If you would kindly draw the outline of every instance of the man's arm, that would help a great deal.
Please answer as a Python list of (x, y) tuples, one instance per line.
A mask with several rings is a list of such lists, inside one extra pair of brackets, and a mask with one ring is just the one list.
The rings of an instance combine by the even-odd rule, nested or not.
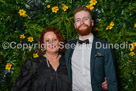
[(105, 49), (105, 72), (108, 85), (108, 91), (118, 91), (117, 85), (116, 72), (115, 71), (114, 60), (115, 62), (112, 51), (110, 48), (106, 48), (108, 49)]
[(105, 76), (105, 80), (102, 84), (102, 88), (105, 90), (108, 90), (106, 77)]

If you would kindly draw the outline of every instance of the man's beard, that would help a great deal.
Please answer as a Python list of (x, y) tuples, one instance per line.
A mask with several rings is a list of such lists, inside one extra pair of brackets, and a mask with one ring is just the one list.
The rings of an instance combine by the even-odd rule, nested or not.
[[(77, 29), (76, 29), (79, 35), (84, 36), (90, 34), (92, 31), (92, 27), (85, 24), (80, 25)], [(79, 28), (83, 25), (87, 27), (86, 29), (81, 29)]]

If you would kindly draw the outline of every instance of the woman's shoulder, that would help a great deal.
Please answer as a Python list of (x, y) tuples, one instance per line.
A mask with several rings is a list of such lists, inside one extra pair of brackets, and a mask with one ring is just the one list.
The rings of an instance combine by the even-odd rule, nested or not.
[(64, 65), (65, 65), (65, 59), (64, 55), (60, 55), (60, 63)]
[[(15, 83), (14, 84), (14, 88), (12, 88), (16, 91), (23, 91), (25, 89), (25, 91), (26, 91), (26, 89), (30, 89), (29, 88), (31, 85), (31, 81), (32, 77), (35, 73), (37, 69), (40, 65), (39, 64), (40, 62), (38, 61), (42, 58), (40, 56), (36, 58), (30, 58), (32, 59), (28, 58), (30, 59), (27, 58), (22, 66), (21, 70), (20, 70), (18, 78), (17, 78)], [(27, 90), (28, 91), (30, 90)]]
[(38, 56), (40, 57), (30, 59), (29, 57), (29, 59), (27, 58), (24, 63), (23, 66), (29, 68), (30, 67), (34, 68), (40, 65), (42, 58), (42, 56)]

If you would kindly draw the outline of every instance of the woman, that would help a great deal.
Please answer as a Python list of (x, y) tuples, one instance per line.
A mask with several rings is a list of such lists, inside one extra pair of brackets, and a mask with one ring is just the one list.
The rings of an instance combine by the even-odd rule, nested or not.
[[(42, 54), (42, 55), (37, 58), (32, 59), (30, 60), (26, 60), (26, 62), (24, 63), (22, 68), (19, 74), (19, 76), (16, 81), (14, 85), (14, 91), (71, 91), (70, 84), (68, 78), (67, 69), (65, 63), (65, 61), (63, 57), (60, 53), (62, 48), (59, 48), (59, 43), (64, 41), (63, 38), (60, 33), (58, 29), (54, 27), (48, 27), (42, 32), (39, 43), (40, 44), (39, 53)], [(44, 48), (43, 46), (44, 43)]]

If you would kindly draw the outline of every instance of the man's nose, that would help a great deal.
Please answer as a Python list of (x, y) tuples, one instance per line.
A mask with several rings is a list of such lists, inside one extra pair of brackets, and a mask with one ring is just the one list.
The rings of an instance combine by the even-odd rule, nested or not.
[(80, 24), (84, 24), (84, 20), (82, 19), (81, 18)]

